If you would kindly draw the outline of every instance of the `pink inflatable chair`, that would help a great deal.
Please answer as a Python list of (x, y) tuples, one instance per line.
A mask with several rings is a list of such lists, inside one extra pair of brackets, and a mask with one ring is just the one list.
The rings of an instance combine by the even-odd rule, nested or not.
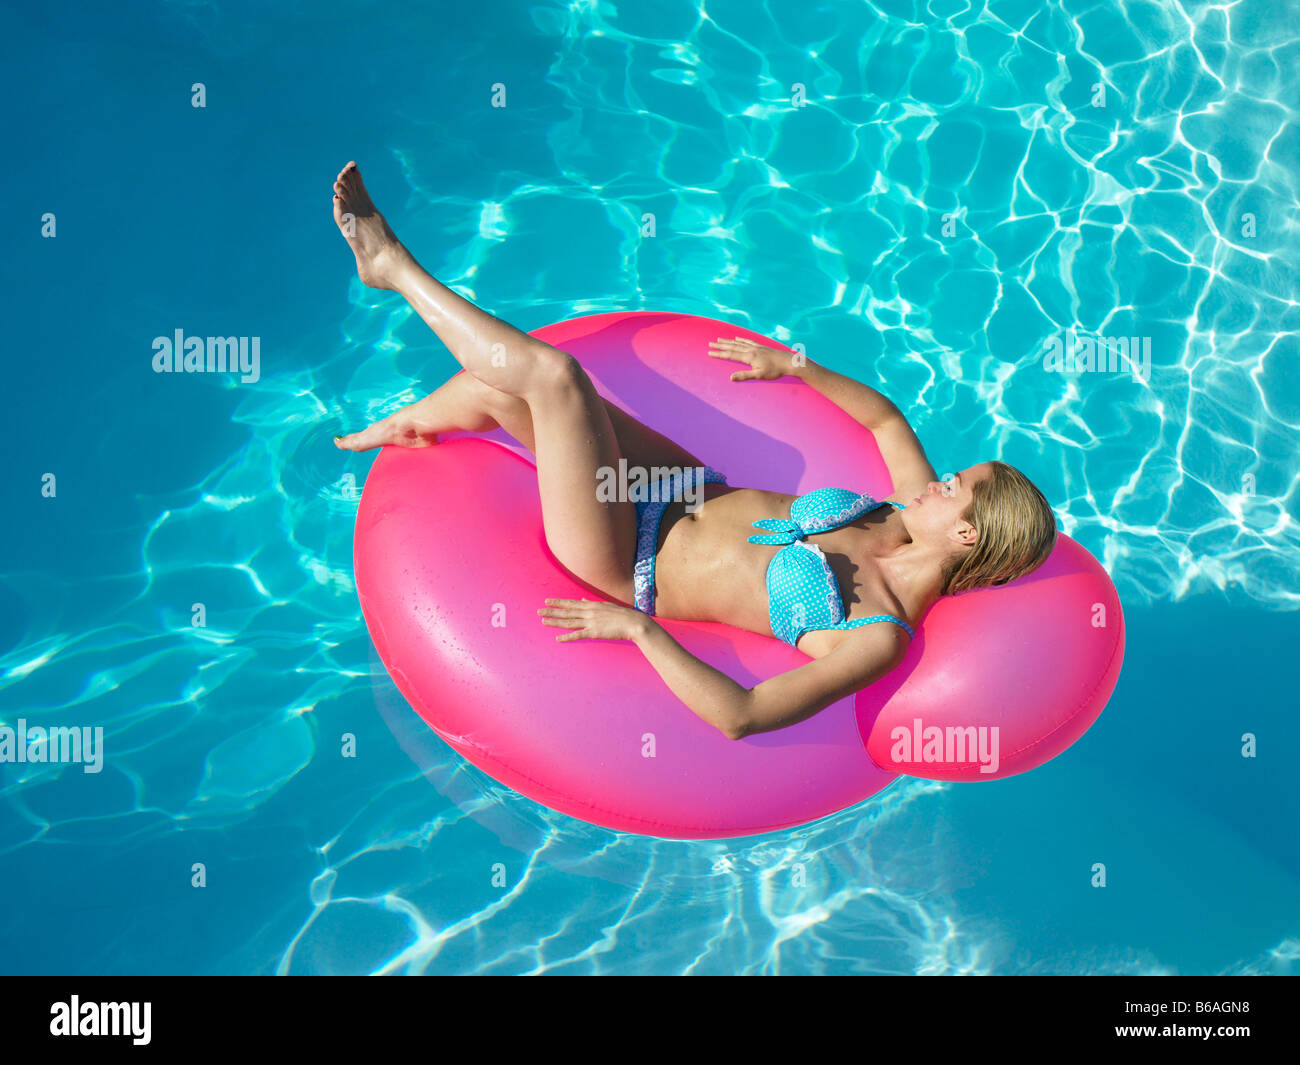
[[(535, 613), (546, 597), (596, 597), (555, 562), (545, 542), (534, 466), (528, 452), (500, 432), (490, 437), (460, 437), (423, 450), (383, 448), (366, 480), (356, 524), (355, 570), (362, 611), (379, 654), (399, 689), (427, 724), (459, 753), (498, 781), (560, 812), (613, 829), (671, 838), (736, 838), (808, 823), (863, 801), (902, 774), (951, 781), (994, 780), (1038, 767), (1070, 746), (1098, 717), (1115, 685), (1123, 657), (1124, 623), (1116, 589), (1096, 559), (1064, 533), (1041, 568), (1012, 584), (943, 598), (926, 614), (901, 666), (878, 682), (797, 725), (732, 742), (680, 704), (633, 645), (595, 640), (560, 644)], [(708, 341), (725, 334), (774, 341), (713, 319), (669, 313), (631, 312), (591, 315), (545, 327), (533, 335), (577, 357), (604, 395), (726, 474), (730, 484), (797, 493), (832, 485), (887, 498), (893, 486), (872, 434), (796, 379), (732, 385), (732, 365), (707, 357)], [(808, 661), (788, 644), (726, 625), (660, 621), (686, 649), (747, 687)], [(788, 427), (789, 439), (770, 435), (772, 426)]]

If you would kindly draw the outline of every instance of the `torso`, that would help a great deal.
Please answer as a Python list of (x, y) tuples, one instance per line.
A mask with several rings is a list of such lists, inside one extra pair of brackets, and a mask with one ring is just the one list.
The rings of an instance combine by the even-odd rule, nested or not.
[[(767, 566), (780, 547), (748, 543), (754, 520), (789, 517), (795, 495), (709, 484), (704, 491), (705, 500), (693, 513), (685, 514), (685, 503), (670, 504), (661, 523), (655, 579), (657, 595), (654, 612), (660, 617), (726, 623), (771, 637), (766, 579)], [(897, 509), (883, 506), (844, 527), (809, 537), (809, 542), (821, 548), (836, 577), (848, 620), (887, 613), (912, 621), (886, 583), (878, 558), (908, 541)], [(825, 655), (849, 634), (842, 630), (813, 630), (801, 636), (797, 649), (813, 657)]]

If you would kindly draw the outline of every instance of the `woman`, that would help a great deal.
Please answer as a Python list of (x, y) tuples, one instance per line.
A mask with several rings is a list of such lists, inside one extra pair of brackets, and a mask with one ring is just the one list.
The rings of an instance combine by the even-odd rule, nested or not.
[[(539, 613), (544, 624), (568, 629), (557, 640), (596, 638), (633, 641), (671, 689), (692, 711), (732, 739), (793, 725), (871, 683), (899, 665), (916, 623), (940, 595), (1008, 582), (1031, 571), (1047, 557), (1055, 540), (1055, 520), (1043, 495), (1017, 470), (1000, 462), (981, 463), (940, 482), (906, 419), (888, 399), (866, 386), (810, 362), (797, 366), (790, 354), (745, 341), (718, 339), (709, 354), (745, 364), (733, 382), (797, 376), (874, 433), (901, 503), (884, 503), (840, 489), (824, 489), (802, 496), (727, 486), (696, 457), (602, 398), (575, 359), (484, 312), (427, 274), (394, 235), (368, 196), (355, 163), (348, 163), (334, 183), (334, 217), (355, 255), (360, 279), (371, 287), (399, 291), (466, 368), (436, 392), (357, 433), (336, 438), (337, 447), (358, 452), (385, 445), (419, 447), (435, 444), (438, 432), (505, 430), (532, 451), (536, 459), (545, 535), (553, 555), (576, 577), (616, 602), (549, 599)], [(722, 622), (786, 640), (813, 661), (747, 689), (685, 651), (652, 617)], [(684, 469), (671, 485), (674, 500), (702, 487), (703, 503), (689, 512), (685, 501), (658, 504), (613, 500), (595, 489), (600, 471), (619, 468), (620, 458), (630, 467)]]

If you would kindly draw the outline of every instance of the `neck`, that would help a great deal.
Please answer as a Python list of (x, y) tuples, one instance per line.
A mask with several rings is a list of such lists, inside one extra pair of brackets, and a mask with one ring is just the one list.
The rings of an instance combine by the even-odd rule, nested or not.
[(913, 617), (921, 615), (940, 598), (943, 576), (943, 568), (951, 554), (946, 545), (928, 545), (910, 539), (894, 551), (880, 558), (879, 564), (887, 576), (891, 588)]

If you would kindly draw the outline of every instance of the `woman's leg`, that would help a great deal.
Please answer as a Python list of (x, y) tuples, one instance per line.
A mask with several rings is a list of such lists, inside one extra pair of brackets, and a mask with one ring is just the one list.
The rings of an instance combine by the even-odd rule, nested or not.
[[(370, 425), (361, 431), (335, 437), (335, 445), (342, 449), (361, 452), (384, 446), (419, 448), (437, 444), (439, 434), (460, 430), (478, 433), (489, 432), (503, 425), (489, 409), (487, 400), (491, 396), (521, 408), (531, 440), (531, 417), (524, 402), (484, 385), (468, 373), (459, 373), (429, 395)], [(507, 425), (506, 430), (527, 446), (532, 447)]]
[[(486, 433), (500, 427), (530, 450), (534, 450), (533, 416), (526, 402), (484, 384), (468, 373), (459, 373), (431, 394), (358, 432), (336, 438), (336, 444), (343, 449), (361, 452), (383, 446), (422, 447), (437, 443), (438, 434), (456, 431)], [(609, 400), (602, 400), (614, 430), (621, 454), (631, 466), (654, 467), (682, 467), (703, 465), (700, 460), (672, 440), (645, 425)]]
[(425, 272), (396, 238), (371, 201), (354, 164), (347, 165), (335, 181), (334, 214), (356, 257), (359, 275), (367, 285), (399, 291), (441, 339), (465, 369), (481, 383), (524, 403), (530, 414), (546, 538), (555, 557), (578, 578), (617, 598), (627, 600), (635, 556), (636, 516), (631, 501), (603, 501), (596, 496), (597, 470), (602, 466), (616, 467), (621, 454), (610, 416), (590, 379), (571, 356), (502, 322), (446, 288)]

